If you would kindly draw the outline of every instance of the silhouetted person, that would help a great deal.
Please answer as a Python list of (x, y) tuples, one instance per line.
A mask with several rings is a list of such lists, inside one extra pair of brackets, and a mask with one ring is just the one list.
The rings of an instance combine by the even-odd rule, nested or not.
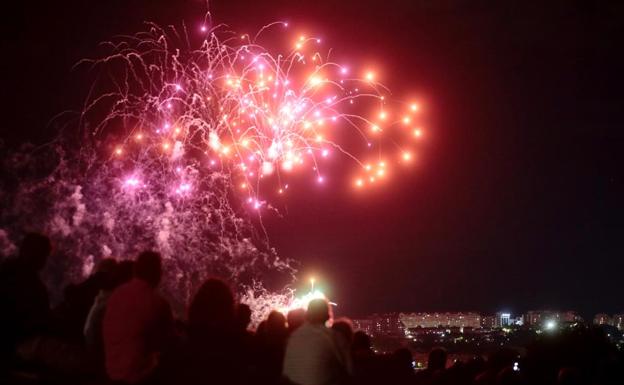
[(238, 332), (244, 340), (245, 344), (252, 343), (254, 335), (249, 329), (252, 319), (252, 313), (251, 309), (248, 304), (240, 303), (236, 305), (235, 312), (235, 317), (234, 322)]
[(185, 357), (185, 361), (175, 380), (185, 384), (226, 383), (233, 384), (242, 383), (247, 365), (244, 349), (241, 342), (241, 334), (240, 325), (236, 323), (234, 297), (228, 285), (217, 279), (208, 279), (202, 284), (191, 302), (188, 315), (189, 345)]
[(286, 326), (286, 317), (281, 313), (277, 311), (272, 311), (268, 316), (263, 329), (258, 332), (257, 337), (259, 353), (258, 354), (259, 367), (262, 379), (266, 383), (274, 383), (278, 381), (281, 375), (286, 343), (288, 336), (288, 330)]
[(436, 383), (437, 380), (441, 378), (446, 367), (447, 359), (447, 353), (445, 349), (441, 348), (435, 348), (430, 351), (428, 359), (428, 363), (427, 368), (417, 373), (416, 379), (419, 384), (431, 384)]
[(286, 378), (295, 384), (304, 385), (315, 385), (338, 384), (346, 382), (348, 374), (346, 364), (343, 360), (333, 331), (325, 326), (326, 322), (331, 318), (329, 303), (321, 298), (310, 301), (306, 315), (306, 322), (291, 334), (288, 341), (285, 355), (283, 373)]
[(367, 356), (375, 354), (372, 349), (371, 339), (365, 332), (360, 330), (361, 331), (356, 331), (353, 335), (352, 348), (352, 352), (354, 356)]
[(88, 278), (81, 282), (76, 284), (70, 284), (65, 288), (63, 301), (54, 311), (55, 316), (59, 319), (62, 333), (66, 339), (83, 342), (83, 329), (89, 313), (95, 299), (102, 288), (111, 277), (116, 266), (116, 260), (107, 258), (100, 261), (94, 271)]
[(353, 364), (351, 352), (351, 348), (353, 336), (353, 329), (351, 321), (347, 318), (341, 318), (334, 321), (331, 328), (334, 331), (336, 340), (342, 356), (342, 360), (345, 364), (349, 373), (353, 373)]
[(257, 345), (255, 336), (253, 332), (248, 329), (252, 319), (252, 311), (248, 304), (239, 303), (236, 307), (235, 316), (235, 323), (237, 338), (239, 339), (240, 351), (240, 356), (246, 364), (251, 365), (252, 363), (252, 359), (257, 353)]
[(247, 304), (239, 303), (236, 308), (235, 320), (236, 324), (241, 331), (247, 331), (250, 323), (251, 323), (251, 317), (252, 313), (250, 308)]
[(289, 334), (293, 332), (305, 322), (305, 315), (306, 313), (304, 309), (300, 308), (291, 310), (287, 314), (287, 320)]
[(446, 368), (447, 358), (447, 353), (445, 349), (439, 348), (435, 348), (430, 351), (428, 359), (428, 364), (427, 368), (435, 371), (442, 370)]
[[(475, 379), (475, 384), (482, 385), (487, 385), (497, 383), (504, 378), (501, 377), (499, 381), (499, 375), (503, 369), (511, 368), (518, 355), (514, 350), (507, 348), (501, 348), (491, 354), (488, 359), (486, 370), (480, 374)], [(509, 380), (509, 375), (506, 375), (505, 380)]]
[(485, 361), (481, 355), (475, 355), (465, 362), (457, 361), (449, 368), (444, 371), (443, 384), (470, 384), (481, 373), (485, 370), (486, 365)]
[(265, 333), (271, 337), (284, 338), (286, 337), (287, 333), (286, 317), (280, 312), (276, 311), (271, 311), (267, 318), (266, 328)]
[(48, 292), (39, 275), (44, 266), (52, 250), (50, 241), (46, 236), (35, 233), (27, 233), (23, 239), (17, 257), (8, 259), (0, 266), (0, 351), (1, 355), (0, 359), (4, 362), (4, 358), (13, 354), (17, 344), (26, 339), (47, 332), (49, 327), (50, 313)]
[(353, 336), (353, 329), (352, 324), (350, 320), (346, 318), (341, 318), (334, 321), (331, 328), (342, 338), (350, 348), (352, 342)]
[(351, 350), (353, 363), (354, 381), (355, 384), (375, 384), (385, 380), (385, 373), (382, 373), (379, 360), (377, 358), (372, 348), (371, 338), (362, 330), (354, 332), (352, 341)]
[(235, 313), (235, 304), (233, 295), (227, 284), (220, 280), (216, 279), (207, 279), (200, 287), (194, 297), (190, 306), (188, 315), (189, 331), (192, 338), (202, 338), (206, 337), (217, 339), (223, 335), (222, 333), (231, 333), (234, 327)]
[(119, 286), (126, 283), (132, 278), (134, 261), (121, 261), (123, 262), (113, 264), (107, 261), (106, 268), (112, 270), (104, 278), (101, 284), (101, 288), (91, 307), (84, 325), (83, 332), (87, 350), (92, 356), (97, 365), (103, 367), (104, 355), (104, 348), (102, 338), (102, 325), (108, 300), (115, 289)]
[(140, 254), (134, 265), (134, 278), (128, 282), (115, 289), (108, 300), (103, 322), (103, 338), (106, 360), (106, 370), (108, 375), (112, 380), (133, 384), (145, 381), (154, 371), (158, 367), (161, 354), (172, 337), (172, 316), (169, 304), (158, 294), (157, 287), (161, 278), (161, 256), (157, 253), (148, 251)]
[(393, 352), (390, 361), (390, 371), (389, 376), (391, 377), (394, 384), (411, 384), (414, 380), (413, 358), (411, 352), (405, 348), (400, 348)]

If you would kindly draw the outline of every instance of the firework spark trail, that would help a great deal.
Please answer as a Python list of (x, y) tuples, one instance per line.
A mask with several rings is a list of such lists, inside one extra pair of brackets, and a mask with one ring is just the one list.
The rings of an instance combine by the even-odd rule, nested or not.
[[(140, 153), (149, 152), (152, 159), (166, 167), (184, 167), (189, 160), (217, 169), (225, 169), (252, 207), (258, 209), (266, 204), (262, 194), (285, 193), (288, 175), (297, 170), (308, 170), (319, 184), (326, 180), (320, 168), (329, 167), (325, 159), (335, 150), (354, 160), (359, 176), (353, 179), (355, 187), (364, 187), (384, 178), (393, 159), (404, 163), (411, 161), (414, 141), (422, 135), (422, 130), (414, 125), (417, 104), (406, 107), (402, 119), (389, 107), (386, 88), (376, 81), (373, 71), (367, 71), (363, 78), (350, 77), (347, 66), (323, 60), (316, 48), (322, 42), (317, 38), (300, 36), (287, 54), (273, 55), (257, 42), (260, 36), (239, 35), (216, 28), (201, 32), (206, 34), (197, 50), (191, 48), (185, 29), (183, 38), (172, 26), (170, 33), (151, 23), (150, 31), (120, 38), (120, 42), (107, 42), (114, 52), (103, 59), (87, 61), (96, 66), (121, 64), (123, 69), (111, 79), (116, 88), (93, 99), (85, 107), (85, 116), (105, 102), (111, 110), (93, 129), (94, 134), (115, 133), (116, 144), (111, 155), (131, 161)], [(385, 140), (394, 154), (369, 156), (366, 162), (347, 150), (355, 137), (364, 147), (376, 151)], [(174, 191), (179, 194), (193, 189), (193, 179), (181, 175)], [(375, 110), (371, 118), (358, 114), (358, 103)], [(346, 126), (355, 134), (345, 139), (337, 132)], [(129, 182), (134, 188), (139, 183)]]
[[(411, 161), (411, 148), (423, 132), (414, 126), (418, 105), (406, 105), (402, 117), (388, 106), (388, 93), (369, 69), (361, 79), (348, 75), (354, 69), (325, 60), (316, 50), (322, 43), (318, 38), (298, 36), (287, 53), (274, 55), (258, 43), (263, 33), (275, 27), (286, 28), (285, 23), (272, 23), (252, 37), (227, 31), (223, 26), (198, 28), (201, 38), (196, 49), (191, 42), (197, 39), (187, 32), (148, 23), (149, 30), (104, 43), (111, 55), (78, 63), (100, 71), (105, 79), (95, 83), (80, 115), (80, 134), (69, 133), (48, 147), (44, 156), (7, 156), (3, 164), (20, 183), (2, 185), (2, 198), (13, 203), (1, 211), (2, 223), (14, 223), (11, 229), (1, 229), (4, 238), (22, 228), (35, 228), (52, 235), (59, 249), (69, 254), (63, 262), (67, 271), (63, 278), (76, 280), (88, 274), (100, 259), (107, 257), (131, 258), (143, 249), (154, 248), (164, 255), (166, 291), (182, 308), (201, 282), (210, 274), (227, 278), (252, 305), (256, 320), (271, 309), (286, 309), (297, 303), (290, 288), (277, 293), (266, 289), (265, 283), (279, 276), (288, 283), (293, 281), (295, 270), (268, 245), (268, 238), (259, 236), (244, 207), (259, 210), (271, 208), (270, 198), (287, 192), (289, 176), (295, 172), (309, 172), (318, 183), (325, 183), (330, 154), (336, 152), (353, 161), (357, 173), (349, 184), (357, 189), (378, 184), (386, 178), (391, 164)], [(354, 139), (375, 156), (360, 157), (349, 150)], [(381, 142), (385, 140), (393, 153), (380, 154)], [(357, 113), (364, 108), (373, 110), (370, 118)]]

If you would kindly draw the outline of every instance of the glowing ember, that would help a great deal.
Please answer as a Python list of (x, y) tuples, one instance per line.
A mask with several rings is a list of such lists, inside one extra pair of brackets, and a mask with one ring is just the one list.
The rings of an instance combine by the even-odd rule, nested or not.
[(320, 290), (316, 289), (307, 293), (299, 298), (294, 298), (291, 303), (287, 306), (279, 309), (279, 311), (285, 314), (292, 310), (297, 309), (307, 309), (309, 302), (315, 299), (327, 299), (326, 295)]

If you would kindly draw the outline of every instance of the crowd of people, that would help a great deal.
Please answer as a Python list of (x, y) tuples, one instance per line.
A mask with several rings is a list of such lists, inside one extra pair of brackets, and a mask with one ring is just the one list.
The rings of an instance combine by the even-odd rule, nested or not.
[(372, 347), (371, 338), (361, 331), (354, 331), (349, 319), (333, 319), (330, 304), (320, 299), (311, 301), (306, 309), (293, 310), (286, 315), (274, 310), (252, 332), (250, 306), (237, 302), (231, 288), (220, 279), (208, 279), (197, 290), (183, 320), (175, 318), (168, 303), (158, 290), (161, 274), (161, 259), (158, 253), (146, 250), (133, 261), (102, 260), (93, 274), (84, 281), (67, 287), (61, 304), (51, 310), (46, 287), (39, 275), (52, 249), (48, 237), (32, 233), (26, 235), (16, 256), (4, 258), (0, 270), (0, 383), (31, 384), (274, 384), (297, 385), (382, 384), (478, 384), (611, 384), (621, 379), (621, 355), (597, 336), (589, 343), (585, 340), (576, 343), (571, 350), (583, 348), (569, 360), (559, 360), (542, 346), (523, 357), (523, 365), (518, 366), (518, 353), (508, 349), (497, 352), (487, 360), (476, 356), (471, 361), (449, 363), (446, 351), (440, 348), (431, 350), (427, 368), (415, 371), (411, 351), (403, 347), (391, 354), (377, 354)]

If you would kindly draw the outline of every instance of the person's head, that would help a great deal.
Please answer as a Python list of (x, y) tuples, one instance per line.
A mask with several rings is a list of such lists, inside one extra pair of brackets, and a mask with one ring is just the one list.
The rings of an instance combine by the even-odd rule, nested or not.
[(159, 253), (152, 251), (143, 251), (138, 257), (134, 265), (133, 276), (142, 280), (154, 287), (158, 286), (160, 281), (162, 272), (161, 261), (161, 257)]
[(236, 322), (238, 326), (241, 330), (246, 330), (251, 322), (251, 317), (252, 313), (250, 308), (248, 304), (239, 303), (236, 308), (236, 312), (235, 316), (236, 318)]
[(228, 285), (219, 279), (212, 278), (207, 280), (201, 285), (189, 307), (189, 324), (196, 328), (222, 328), (228, 326), (233, 326), (235, 310), (234, 304), (234, 297)]
[(480, 355), (474, 355), (466, 364), (466, 371), (472, 375), (472, 376), (476, 376), (477, 374), (481, 372), (485, 369), (486, 365), (484, 358)]
[(117, 267), (117, 263), (116, 259), (112, 258), (103, 258), (103, 259), (99, 261), (95, 269), (94, 274), (108, 274), (114, 272)]
[(340, 335), (344, 337), (345, 341), (351, 344), (353, 337), (353, 329), (351, 321), (347, 318), (341, 318), (334, 321), (332, 325), (332, 329)]
[(305, 322), (306, 313), (304, 309), (300, 308), (288, 311), (287, 318), (288, 328), (290, 332), (295, 330)]
[(365, 332), (360, 330), (361, 331), (357, 331), (353, 334), (352, 347), (353, 352), (368, 352), (372, 349), (371, 339)]
[(48, 237), (38, 233), (27, 233), (22, 241), (19, 253), (19, 257), (28, 267), (34, 271), (40, 271), (45, 265), (48, 257), (52, 250), (52, 246)]
[(413, 365), (412, 367), (413, 359), (412, 354), (410, 350), (406, 348), (399, 348), (393, 352), (391, 359), (394, 367), (394, 370), (401, 373), (413, 373)]
[(512, 366), (514, 362), (518, 359), (518, 353), (514, 350), (510, 348), (505, 348), (498, 349), (490, 354), (488, 358), (487, 365), (490, 368), (499, 371), (504, 368)]
[(445, 349), (441, 348), (435, 348), (430, 351), (428, 359), (428, 369), (433, 370), (440, 370), (445, 368), (447, 359), (447, 353)]
[(287, 332), (286, 323), (286, 318), (281, 312), (273, 310), (269, 314), (267, 318), (266, 326), (266, 330), (267, 334), (272, 335), (283, 335)]
[(115, 287), (116, 279), (117, 261), (112, 258), (105, 258), (99, 262), (93, 275), (98, 278), (99, 285), (100, 289), (106, 290), (110, 290)]
[(326, 323), (331, 317), (331, 311), (330, 306), (327, 300), (323, 299), (315, 299), (309, 302), (308, 307), (306, 314), (306, 319), (309, 323), (317, 325), (322, 325)]

